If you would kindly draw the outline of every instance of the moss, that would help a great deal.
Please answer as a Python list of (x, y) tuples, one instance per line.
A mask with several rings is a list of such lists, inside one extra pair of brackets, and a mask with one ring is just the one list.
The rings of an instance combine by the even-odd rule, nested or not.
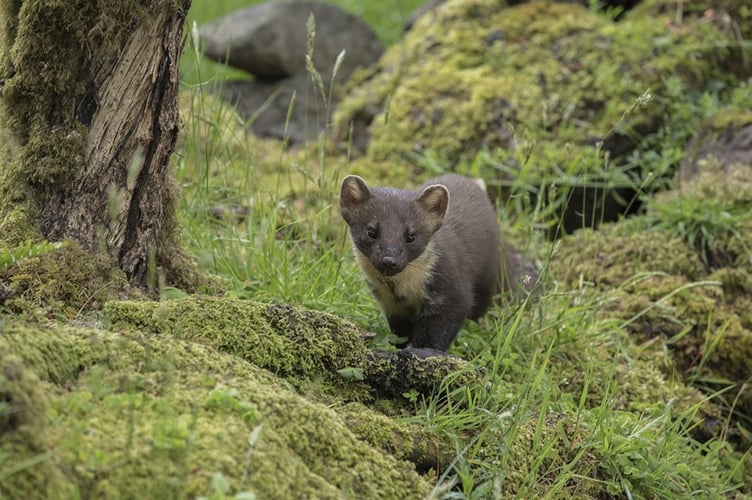
[[(533, 207), (543, 201), (540, 224), (567, 232), (617, 219), (619, 214), (637, 212), (646, 184), (663, 183), (673, 166), (671, 160), (645, 162), (642, 158), (655, 158), (655, 136), (669, 128), (671, 138), (690, 133), (686, 121), (673, 123), (678, 97), (690, 109), (701, 93), (719, 81), (731, 87), (746, 70), (735, 67), (735, 60), (746, 58), (728, 47), (739, 47), (734, 34), (701, 18), (689, 17), (677, 26), (651, 16), (625, 16), (618, 23), (577, 3), (544, 1), (524, 2), (512, 6), (492, 0), (447, 1), (417, 21), (401, 43), (389, 48), (375, 67), (355, 78), (352, 92), (338, 105), (333, 117), (336, 139), (349, 149), (346, 139), (352, 129), (354, 152), (363, 154), (363, 164), (392, 164), (416, 179), (436, 170), (470, 171), (494, 184), (521, 190)], [(501, 189), (495, 195), (509, 202), (509, 190)]]
[(604, 226), (600, 231), (582, 230), (563, 239), (550, 266), (553, 276), (568, 284), (575, 284), (580, 280), (595, 283), (599, 288), (604, 289), (620, 286), (638, 273), (665, 273), (684, 276), (691, 280), (697, 279), (704, 274), (704, 267), (697, 255), (679, 238), (669, 236), (662, 232), (643, 229), (639, 220), (628, 223)]
[[(717, 499), (726, 496), (725, 486), (719, 484), (716, 478), (723, 477), (730, 464), (740, 464), (746, 459), (732, 453), (727, 447), (719, 446), (710, 454), (686, 437), (668, 436), (677, 424), (664, 416), (646, 417), (637, 413), (603, 408), (597, 410), (582, 409), (576, 416), (563, 412), (551, 412), (544, 416), (521, 416), (513, 422), (505, 422), (488, 432), (497, 437), (480, 444), (480, 459), (497, 471), (491, 478), (497, 495), (531, 498), (550, 496), (557, 498), (597, 498), (618, 496), (628, 491), (636, 497), (648, 497), (658, 492), (667, 497), (682, 496), (686, 490)], [(504, 441), (503, 436), (510, 426), (515, 426), (515, 440), (502, 448), (494, 447), (491, 443)], [(570, 472), (565, 483), (560, 478), (562, 469)], [(661, 480), (667, 476), (673, 479), (665, 483)]]
[[(716, 39), (722, 45), (731, 39), (705, 22), (693, 21), (678, 30), (650, 17), (628, 19), (616, 25), (578, 5), (548, 2), (529, 2), (507, 8), (499, 1), (477, 0), (470, 2), (448, 2), (436, 8), (435, 15), (421, 18), (401, 43), (388, 50), (379, 62), (380, 73), (369, 73), (353, 92), (352, 101), (345, 99), (335, 114), (335, 121), (342, 130), (351, 121), (377, 111), (368, 130), (370, 137), (367, 154), (370, 159), (403, 162), (413, 153), (421, 153), (430, 148), (446, 154), (449, 165), (462, 158), (471, 158), (481, 148), (498, 147), (528, 151), (519, 141), (527, 133), (536, 143), (553, 143), (560, 153), (552, 158), (532, 147), (530, 160), (541, 172), (563, 163), (561, 155), (569, 148), (577, 158), (593, 152), (595, 139), (605, 139), (614, 126), (619, 134), (639, 124), (655, 127), (661, 116), (661, 106), (654, 103), (626, 117), (625, 112), (634, 110), (635, 100), (648, 88), (660, 94), (663, 78), (678, 72), (690, 87), (699, 88), (712, 78), (720, 77), (729, 54), (707, 41)], [(383, 111), (385, 102), (374, 102), (389, 94), (388, 111)], [(702, 57), (697, 57), (697, 46), (708, 48)]]
[(725, 267), (714, 271), (708, 278), (711, 280), (720, 282), (723, 291), (725, 304), (734, 308), (739, 317), (742, 327), (752, 332), (752, 273), (746, 269), (740, 267), (736, 268)]
[(738, 410), (744, 414), (752, 408), (752, 400), (742, 388), (752, 370), (752, 330), (745, 326), (746, 302), (725, 302), (722, 288), (710, 282), (691, 284), (686, 278), (678, 276), (653, 276), (646, 279), (633, 282), (613, 294), (614, 299), (604, 314), (624, 320), (624, 326), (636, 339), (637, 343), (646, 343), (663, 356), (664, 349), (670, 350), (671, 356), (665, 369), (680, 374), (692, 380), (723, 381), (718, 388), (732, 387), (732, 401), (738, 392)]
[(360, 439), (379, 449), (396, 457), (416, 464), (416, 468), (423, 473), (427, 473), (431, 470), (439, 470), (442, 464), (450, 463), (454, 455), (454, 449), (440, 433), (423, 426), (399, 422), (394, 419), (373, 411), (359, 403), (349, 403), (336, 409), (342, 416), (348, 428)]
[[(722, 426), (718, 425), (732, 410), (743, 416), (752, 409), (752, 399), (742, 390), (752, 368), (752, 318), (749, 313), (751, 303), (747, 295), (750, 288), (749, 253), (745, 229), (741, 226), (714, 240), (710, 264), (723, 266), (712, 270), (698, 260), (699, 253), (686, 242), (671, 234), (674, 223), (656, 227), (653, 213), (605, 226), (599, 231), (581, 230), (562, 240), (550, 264), (552, 275), (566, 287), (580, 287), (582, 283), (590, 283), (592, 287), (582, 288), (588, 296), (601, 296), (599, 317), (613, 328), (625, 331), (641, 349), (637, 353), (610, 353), (621, 361), (614, 365), (613, 376), (626, 408), (634, 408), (675, 397), (678, 411), (696, 406), (700, 409), (697, 432), (699, 436), (718, 436)], [(670, 193), (662, 197), (664, 204), (680, 197), (696, 197), (701, 210), (719, 201), (729, 206), (746, 197), (746, 183), (739, 180), (734, 189), (724, 186), (723, 176), (709, 168), (681, 186), (685, 193)], [(577, 369), (565, 364), (561, 372), (564, 379), (577, 381)], [(712, 393), (721, 389), (729, 392), (712, 395), (712, 405), (703, 401), (697, 389)], [(597, 385), (588, 388), (595, 397), (608, 389)], [(730, 431), (744, 444), (745, 431)], [(591, 344), (574, 348), (590, 353), (594, 348)], [(563, 389), (576, 394), (579, 389), (576, 383)], [(586, 364), (583, 369), (602, 369), (596, 364)], [(743, 428), (749, 427), (743, 418), (738, 423)]]
[[(613, 293), (606, 291), (589, 298), (580, 296), (576, 299), (579, 306), (571, 306), (555, 321), (549, 320), (554, 327), (539, 332), (538, 339), (542, 347), (554, 345), (547, 372), (547, 379), (543, 386), (556, 388), (558, 392), (554, 399), (561, 401), (570, 401), (591, 409), (607, 406), (615, 410), (656, 417), (667, 414), (674, 418), (686, 418), (693, 427), (693, 434), (704, 441), (711, 437), (720, 437), (721, 429), (718, 423), (724, 416), (724, 412), (707, 400), (707, 396), (674, 373), (675, 366), (665, 350), (651, 348), (645, 337), (634, 335), (629, 324), (625, 325), (625, 319), (615, 319), (612, 310), (618, 302)], [(561, 307), (552, 310), (562, 311)]]
[[(61, 479), (55, 492), (69, 491), (81, 496), (144, 496), (168, 498), (211, 494), (212, 478), (220, 473), (229, 484), (231, 493), (249, 491), (261, 497), (295, 497), (340, 498), (344, 496), (373, 497), (377, 495), (423, 497), (431, 489), (428, 481), (416, 473), (413, 465), (363, 442), (349, 430), (346, 419), (325, 406), (305, 400), (273, 375), (234, 355), (190, 340), (167, 335), (143, 334), (48, 325), (44, 327), (9, 321), (0, 342), (0, 351), (11, 353), (13, 363), (23, 363), (30, 390), (17, 391), (47, 402), (30, 412), (28, 431), (58, 451), (47, 477)], [(22, 496), (32, 491), (21, 475), (12, 474), (3, 485)], [(4, 432), (0, 457), (11, 449), (7, 443), (20, 441), (19, 429)], [(359, 415), (368, 420), (368, 409), (360, 408)]]
[(716, 114), (712, 118), (709, 125), (716, 131), (723, 131), (729, 128), (736, 129), (752, 124), (752, 110), (746, 110), (733, 107), (727, 107)]
[[(703, 424), (706, 417), (718, 418), (721, 412), (705, 402), (705, 397), (697, 390), (665, 371), (665, 360), (660, 352), (639, 349), (626, 333), (619, 330), (609, 330), (607, 321), (597, 323), (596, 332), (580, 332), (579, 338), (573, 339), (561, 348), (556, 359), (552, 361), (552, 373), (556, 374), (556, 382), (561, 391), (575, 398), (585, 397), (589, 407), (594, 408), (601, 404), (604, 399), (612, 398), (618, 402), (616, 408), (625, 411), (649, 414), (663, 411), (671, 404), (671, 415), (678, 416), (696, 406), (703, 410), (696, 422)], [(605, 328), (608, 333), (602, 333)]]
[[(699, 157), (688, 156), (690, 165), (686, 166), (678, 177), (676, 189), (660, 195), (659, 199), (674, 199), (681, 195), (694, 197), (701, 200), (719, 201), (730, 209), (752, 203), (752, 168), (731, 158), (724, 158), (724, 153), (731, 155), (736, 153), (735, 149), (741, 149), (743, 145), (732, 146), (714, 143), (716, 139), (711, 132), (702, 142), (712, 145), (711, 150), (698, 153)], [(736, 133), (724, 129), (725, 133)], [(724, 146), (728, 151), (723, 151)]]
[[(2, 121), (12, 132), (17, 141), (20, 155), (11, 167), (23, 173), (24, 181), (36, 184), (64, 184), (73, 177), (68, 174), (77, 170), (84, 162), (88, 120), (86, 113), (87, 100), (94, 99), (93, 90), (85, 87), (97, 70), (92, 62), (105, 55), (107, 50), (120, 46), (124, 33), (122, 26), (133, 26), (142, 11), (141, 2), (107, 2), (95, 5), (87, 1), (56, 3), (33, 1), (17, 5), (7, 2), (3, 31), (7, 49), (0, 72), (4, 81), (2, 115)], [(70, 61), (82, 61), (82, 65), (71, 65)], [(51, 54), (49, 47), (60, 48)]]
[(18, 264), (7, 268), (0, 272), (0, 280), (6, 282), (10, 296), (3, 304), (9, 311), (26, 315), (60, 316), (73, 319), (84, 312), (101, 309), (104, 301), (118, 295), (122, 296), (135, 293), (129, 290), (124, 277), (117, 271), (112, 269), (106, 258), (85, 251), (76, 242), (70, 242), (62, 247), (44, 254), (25, 258)]
[(362, 366), (366, 355), (366, 348), (357, 327), (332, 315), (299, 309), (284, 305), (271, 305), (229, 298), (192, 296), (182, 299), (163, 302), (109, 302), (105, 308), (106, 319), (113, 328), (142, 329), (164, 335), (174, 335), (180, 338), (208, 344), (284, 376), (326, 377), (330, 381), (346, 382), (335, 371), (347, 367)]
[(743, 140), (735, 140), (736, 129), (725, 129), (719, 133), (727, 139), (719, 138), (716, 134), (707, 131), (693, 141), (699, 150), (689, 154), (678, 176), (676, 189), (658, 195), (648, 203), (648, 218), (653, 220), (664, 232), (677, 234), (688, 242), (711, 268), (734, 266), (752, 272), (752, 213), (749, 209), (752, 199), (752, 165), (738, 161), (746, 154)]
[[(112, 329), (143, 330), (203, 343), (240, 357), (286, 378), (301, 390), (317, 398), (324, 398), (327, 393), (358, 400), (371, 400), (370, 393), (401, 397), (403, 392), (413, 390), (426, 395), (436, 392), (448, 374), (456, 375), (449, 387), (460, 387), (477, 379), (477, 375), (470, 370), (461, 371), (467, 364), (459, 358), (442, 356), (420, 359), (398, 353), (369, 353), (361, 336), (361, 331), (354, 325), (329, 314), (295, 308), (285, 305), (273, 305), (229, 298), (193, 296), (182, 299), (162, 302), (140, 302), (112, 301), (105, 306), (105, 319)], [(365, 382), (345, 378), (338, 371), (352, 368), (363, 370)], [(327, 384), (317, 383), (322, 378)]]
[(437, 393), (440, 388), (445, 389), (450, 396), (453, 391), (478, 382), (479, 378), (479, 369), (469, 364), (460, 358), (452, 356), (448, 356), (441, 352), (428, 349), (428, 355), (416, 355), (407, 350), (395, 352), (386, 352), (374, 351), (368, 354), (364, 368), (364, 377), (380, 395), (387, 397), (399, 397), (408, 392), (412, 392), (428, 396)]
[(69, 495), (73, 490), (65, 483), (63, 474), (57, 469), (54, 456), (49, 451), (52, 447), (46, 417), (51, 401), (48, 385), (38, 379), (36, 374), (26, 366), (22, 359), (3, 350), (0, 354), (0, 490), (6, 496), (13, 498), (22, 497), (31, 492), (46, 497), (56, 494)]
[[(41, 239), (41, 234), (37, 227), (35, 210), (24, 204), (14, 204), (12, 207), (8, 204), (3, 203), (1, 219), (0, 220), (0, 245), (6, 246), (12, 246), (24, 241), (35, 240)], [(10, 201), (9, 197), (3, 197), (3, 199)], [(2, 193), (2, 188), (0, 185), (0, 193)]]
[[(502, 496), (511, 496), (522, 495), (531, 498), (544, 496), (551, 493), (554, 479), (557, 475), (557, 471), (571, 463), (577, 471), (575, 475), (581, 481), (572, 481), (564, 487), (557, 485), (562, 497), (582, 498), (593, 497), (602, 492), (603, 487), (591, 479), (597, 477), (596, 469), (598, 459), (593, 453), (587, 451), (578, 456), (578, 449), (573, 444), (587, 441), (587, 431), (584, 426), (577, 426), (564, 415), (552, 414), (540, 422), (535, 419), (523, 419), (518, 429), (517, 437), (508, 451), (505, 460), (508, 464), (504, 469), (504, 479), (501, 485)], [(493, 463), (493, 455), (499, 451), (488, 449), (488, 460)]]
[(388, 186), (394, 186), (406, 188), (412, 188), (421, 183), (413, 174), (407, 166), (387, 161), (383, 161), (371, 160), (360, 157), (353, 160), (349, 165), (347, 170), (348, 174), (358, 175), (364, 178), (367, 182), (375, 185)]

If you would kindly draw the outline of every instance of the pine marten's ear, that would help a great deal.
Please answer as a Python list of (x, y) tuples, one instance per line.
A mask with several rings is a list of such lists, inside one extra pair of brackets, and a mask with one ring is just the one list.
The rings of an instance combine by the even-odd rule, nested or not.
[(426, 186), (416, 201), (424, 213), (427, 222), (434, 232), (440, 228), (443, 222), (449, 203), (449, 191), (444, 185), (438, 184)]
[(349, 223), (354, 215), (354, 212), (365, 202), (372, 196), (366, 183), (361, 177), (354, 175), (348, 175), (343, 180), (340, 193), (340, 208), (344, 219)]

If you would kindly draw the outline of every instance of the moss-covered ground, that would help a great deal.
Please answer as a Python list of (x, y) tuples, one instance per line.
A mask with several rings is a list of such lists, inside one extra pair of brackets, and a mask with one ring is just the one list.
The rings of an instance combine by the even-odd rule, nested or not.
[[(132, 289), (107, 261), (87, 254), (72, 241), (59, 246), (35, 242), (0, 246), (0, 498), (745, 498), (752, 495), (752, 168), (739, 132), (751, 124), (752, 95), (742, 61), (751, 54), (738, 33), (750, 33), (744, 2), (680, 2), (649, 0), (615, 20), (614, 12), (564, 3), (530, 2), (511, 7), (490, 0), (449, 0), (390, 49), (378, 68), (359, 76), (331, 128), (336, 140), (293, 146), (252, 136), (231, 109), (195, 84), (224, 74), (187, 51), (182, 65), (193, 69), (181, 93), (182, 135), (173, 166), (183, 192), (178, 206), (182, 241), (212, 283), (199, 295), (164, 286), (157, 302)], [(358, 271), (336, 205), (337, 185), (345, 173), (356, 172), (374, 182), (410, 186), (444, 169), (486, 177), (509, 238), (536, 264), (542, 278), (527, 301), (495, 305), (481, 323), (466, 323), (447, 357), (390, 353), (388, 330)], [(592, 170), (617, 185), (626, 168), (642, 172), (631, 181), (643, 207), (634, 216), (548, 241), (552, 222), (569, 195), (563, 187)], [(218, 7), (195, 0), (191, 18), (208, 21)], [(352, 127), (369, 141), (348, 140), (348, 116), (376, 118)], [(378, 19), (404, 18), (386, 2)], [(14, 228), (12, 203), (2, 220)], [(379, 34), (396, 43), (393, 27)]]

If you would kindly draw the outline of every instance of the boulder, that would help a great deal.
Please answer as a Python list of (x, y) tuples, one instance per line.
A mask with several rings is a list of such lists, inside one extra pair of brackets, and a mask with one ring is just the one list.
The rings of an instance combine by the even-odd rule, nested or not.
[[(327, 118), (325, 104), (317, 92), (309, 75), (300, 74), (273, 81), (231, 81), (221, 87), (220, 94), (235, 105), (239, 114), (247, 120), (247, 124), (256, 135), (266, 137), (285, 138), (294, 143), (317, 137), (316, 134), (326, 126)], [(290, 120), (286, 120), (291, 105)]]
[(205, 56), (224, 62), (234, 67), (245, 70), (261, 79), (275, 80), (298, 74), (306, 73), (305, 57), (308, 51), (307, 21), (312, 14), (315, 20), (315, 34), (313, 60), (315, 66), (325, 80), (329, 78), (336, 59), (341, 51), (346, 50), (346, 56), (338, 71), (338, 80), (343, 82), (355, 67), (372, 65), (380, 56), (383, 48), (375, 32), (364, 22), (357, 17), (329, 3), (289, 1), (285, 2), (270, 2), (242, 9), (204, 25), (199, 30), (199, 38), (205, 46)]
[(741, 168), (752, 169), (752, 112), (730, 108), (722, 117), (711, 120), (704, 126), (697, 136), (692, 139), (687, 147), (688, 153), (682, 162), (679, 175), (681, 181), (688, 181), (695, 178), (702, 171), (702, 162), (711, 158), (717, 162), (722, 171), (727, 172), (734, 167), (741, 166)]
[[(316, 137), (326, 124), (326, 114), (322, 111), (329, 96), (336, 97), (330, 90), (331, 82), (344, 83), (355, 68), (369, 66), (377, 61), (383, 52), (382, 45), (374, 31), (359, 18), (329, 3), (287, 1), (282, 2), (270, 2), (242, 9), (211, 22), (199, 28), (199, 36), (207, 57), (246, 71), (257, 77), (255, 82), (230, 82), (220, 93), (235, 100), (241, 114), (251, 120), (250, 126), (256, 134), (262, 136), (285, 137), (294, 142)], [(312, 62), (320, 76), (326, 98), (322, 96), (320, 85), (312, 79), (306, 64), (308, 49), (308, 21), (312, 14), (315, 24)], [(294, 91), (297, 98), (286, 128), (289, 106)], [(345, 55), (333, 75), (337, 57), (344, 51)]]

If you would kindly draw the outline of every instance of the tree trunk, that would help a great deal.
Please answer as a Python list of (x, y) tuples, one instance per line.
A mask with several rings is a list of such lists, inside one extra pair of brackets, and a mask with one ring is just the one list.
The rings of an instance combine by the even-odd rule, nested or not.
[(170, 283), (189, 290), (197, 284), (196, 272), (176, 243), (174, 213), (176, 190), (169, 168), (169, 159), (175, 147), (179, 124), (177, 104), (179, 79), (178, 70), (183, 28), (190, 0), (68, 0), (60, 3), (47, 0), (2, 0), (2, 58), (0, 64), (2, 105), (3, 151), (9, 162), (0, 180), (0, 240), (34, 239), (34, 232), (48, 240), (74, 239), (90, 250), (107, 251), (133, 284), (146, 286), (154, 270), (161, 269)]

